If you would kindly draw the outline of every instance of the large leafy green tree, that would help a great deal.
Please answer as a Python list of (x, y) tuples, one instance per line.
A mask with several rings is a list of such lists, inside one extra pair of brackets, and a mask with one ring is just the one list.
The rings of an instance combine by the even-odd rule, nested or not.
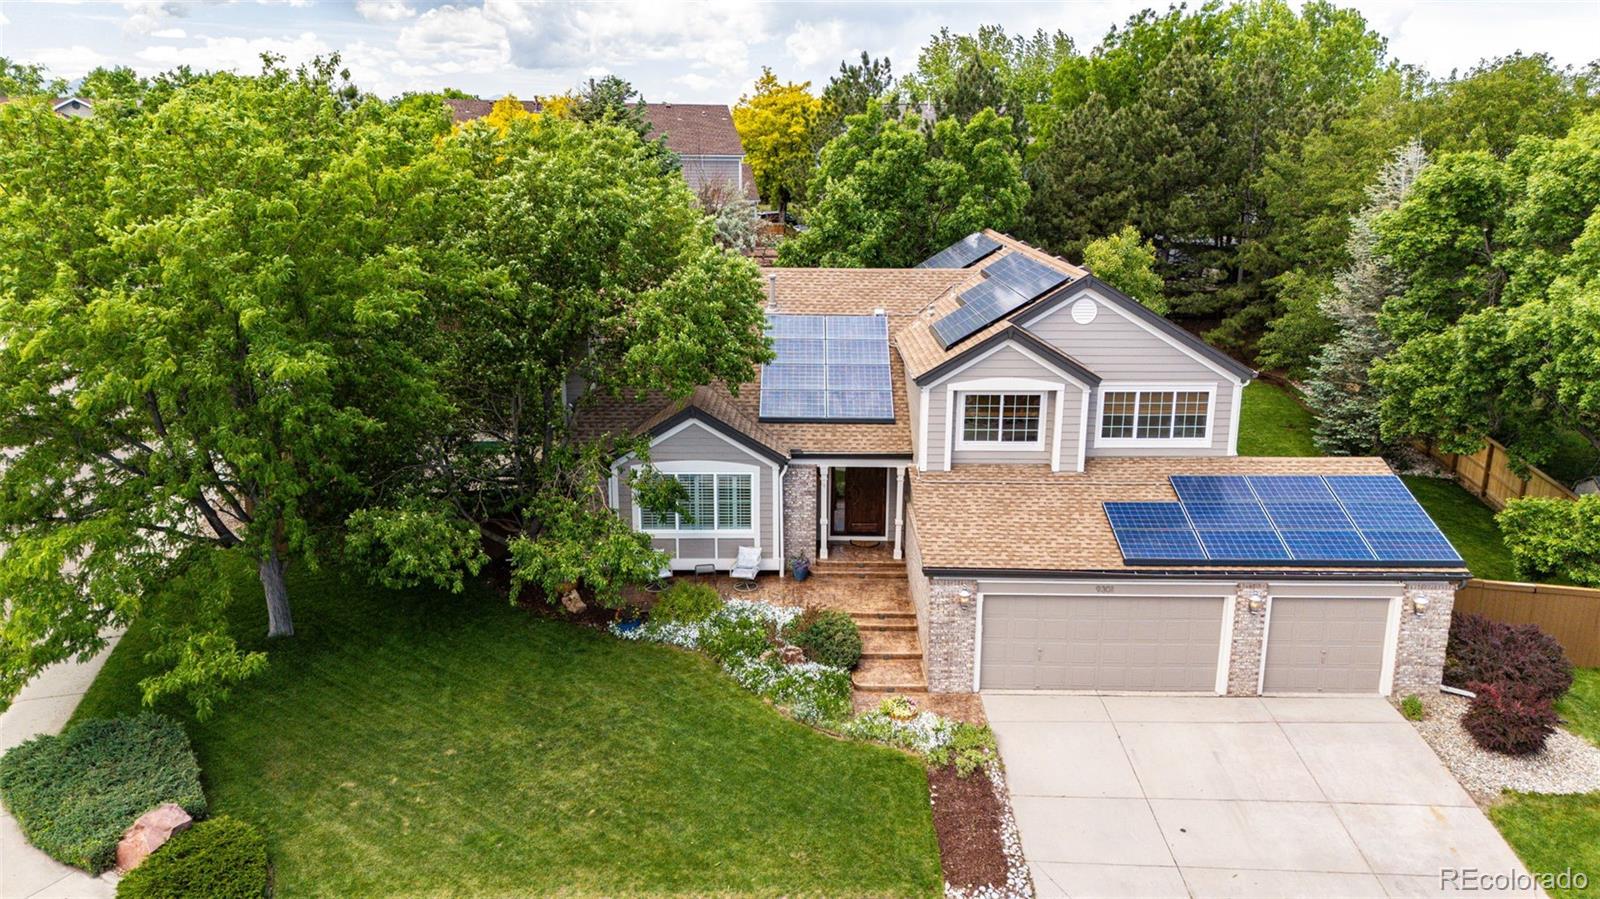
[(14, 60), (0, 55), (0, 96), (59, 96), (66, 93), (68, 85), (65, 79), (50, 76), (44, 66)]
[[(600, 502), (601, 484), (616, 453), (646, 449), (636, 441), (611, 441), (590, 417), (622, 397), (648, 394), (664, 402), (715, 380), (735, 385), (753, 380), (757, 364), (767, 358), (761, 284), (753, 263), (714, 244), (710, 224), (680, 176), (662, 172), (649, 149), (627, 128), (544, 117), (515, 120), (504, 129), (466, 128), (438, 150), (453, 168), (473, 172), (472, 183), (460, 187), (472, 211), (454, 224), (459, 250), (486, 276), (453, 296), (446, 308), (437, 369), (452, 407), (439, 429), (411, 447), (412, 462), (383, 507), (364, 510), (352, 519), (354, 548), (392, 585), (427, 579), (450, 583), (482, 563), (482, 542), (509, 560), (514, 584), (534, 586), (551, 599), (577, 586), (614, 605), (622, 586), (656, 573), (662, 560), (647, 540)], [(673, 499), (648, 477), (637, 482), (655, 505)]]
[(1137, 229), (1127, 224), (1118, 232), (1092, 241), (1084, 248), (1084, 264), (1094, 275), (1159, 314), (1166, 314), (1168, 309), (1163, 282), (1155, 270), (1155, 250), (1152, 243), (1141, 238)]
[(981, 228), (1010, 229), (1018, 219), (1028, 194), (1008, 120), (987, 109), (964, 124), (954, 119), (939, 120), (931, 135), (912, 117), (896, 119), (876, 101), (862, 115), (849, 118), (847, 130), (826, 147), (810, 189), (813, 200), (803, 232), (779, 246), (779, 259), (786, 265), (901, 267), (912, 265), (958, 239)]
[(1408, 278), (1408, 290), (1385, 306), (1380, 322), (1400, 344), (1373, 372), (1383, 394), (1384, 435), (1434, 438), (1448, 452), (1474, 452), (1491, 436), (1506, 444), (1517, 463), (1539, 464), (1549, 458), (1561, 432), (1575, 432), (1600, 448), (1600, 239), (1600, 112), (1579, 120), (1564, 138), (1524, 137), (1504, 163), (1479, 150), (1444, 155), (1424, 173), (1404, 205), (1378, 220), (1379, 246)]
[(430, 238), (453, 194), (438, 168), (420, 156), (446, 124), (442, 109), (423, 122), (398, 119), (376, 101), (348, 106), (329, 62), (292, 72), (270, 64), (260, 77), (210, 76), (181, 89), (148, 115), (63, 120), (42, 103), (0, 106), (0, 470), (0, 596), (0, 696), (11, 696), (39, 667), (101, 646), (100, 631), (164, 607), (183, 611), (161, 627), (174, 669), (146, 692), (188, 689), (204, 705), (227, 682), (259, 668), (260, 658), (240, 655), (219, 627), (220, 577), (206, 574), (225, 548), (257, 565), (272, 636), (294, 632), (284, 567), (316, 561), (327, 529), (360, 503), (390, 441), (407, 439), (407, 424), (435, 404), (417, 356), (428, 287), (416, 246)]

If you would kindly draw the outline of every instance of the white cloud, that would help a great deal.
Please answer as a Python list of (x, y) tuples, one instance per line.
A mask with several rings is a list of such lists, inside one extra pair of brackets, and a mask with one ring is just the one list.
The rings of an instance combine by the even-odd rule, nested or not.
[(162, 24), (171, 18), (184, 16), (187, 12), (185, 5), (177, 0), (121, 0), (121, 7), (128, 15), (124, 25), (124, 31), (134, 34), (151, 34), (160, 28)]
[(355, 9), (366, 20), (376, 22), (400, 22), (417, 16), (416, 10), (410, 6), (407, 0), (356, 0)]
[(10, 20), (6, 16), (3, 9), (0, 9), (0, 26), (6, 25), (10, 23)]
[(254, 74), (260, 70), (262, 53), (281, 54), (289, 67), (304, 62), (333, 49), (311, 32), (304, 32), (297, 36), (252, 38), (205, 36), (200, 46), (183, 46), (154, 44), (137, 51), (138, 59), (162, 70), (182, 64), (190, 65), (197, 70), (230, 70), (245, 74)]
[(801, 66), (810, 66), (822, 61), (840, 60), (847, 52), (844, 23), (835, 18), (826, 21), (815, 23), (796, 21), (794, 29), (785, 40), (785, 48), (790, 56)]
[(447, 5), (426, 11), (413, 23), (406, 26), (396, 38), (395, 47), (401, 56), (419, 65), (430, 66), (441, 72), (460, 72), (504, 67), (511, 58), (510, 43), (505, 25), (478, 7), (458, 7)]
[(157, 30), (150, 33), (151, 38), (166, 39), (183, 39), (187, 37), (187, 33), (183, 28), (166, 28)]
[(723, 82), (719, 79), (697, 73), (691, 72), (679, 76), (674, 79), (675, 83), (684, 85), (694, 91), (706, 91)]
[(109, 67), (116, 64), (116, 60), (100, 51), (84, 45), (75, 45), (68, 47), (42, 48), (30, 51), (26, 57), (29, 62), (41, 64), (52, 74), (71, 79), (81, 77), (96, 67), (104, 66)]

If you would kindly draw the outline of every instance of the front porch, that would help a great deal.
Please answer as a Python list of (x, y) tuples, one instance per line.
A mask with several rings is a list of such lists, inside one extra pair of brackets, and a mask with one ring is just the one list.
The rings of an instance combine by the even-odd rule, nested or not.
[(869, 548), (879, 543), (891, 560), (903, 559), (904, 513), (907, 463), (898, 461), (886, 463), (841, 460), (841, 464), (818, 464), (814, 500), (816, 523), (814, 530), (814, 560), (827, 560), (841, 553), (845, 547)]

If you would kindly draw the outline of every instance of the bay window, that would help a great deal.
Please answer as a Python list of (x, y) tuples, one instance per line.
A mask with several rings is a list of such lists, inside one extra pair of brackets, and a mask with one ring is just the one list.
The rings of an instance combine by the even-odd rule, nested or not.
[(666, 475), (677, 479), (688, 495), (681, 506), (681, 514), (658, 515), (642, 506), (637, 507), (640, 530), (659, 532), (684, 531), (750, 531), (753, 525), (753, 475), (740, 473), (678, 473)]

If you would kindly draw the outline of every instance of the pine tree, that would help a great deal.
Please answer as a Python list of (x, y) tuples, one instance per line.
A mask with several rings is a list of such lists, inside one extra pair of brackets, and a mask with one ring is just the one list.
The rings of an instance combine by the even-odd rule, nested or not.
[(1376, 222), (1381, 215), (1400, 206), (1428, 161), (1421, 144), (1414, 140), (1396, 151), (1380, 172), (1377, 182), (1369, 189), (1367, 205), (1352, 218), (1347, 247), (1350, 264), (1335, 277), (1335, 291), (1323, 304), (1323, 312), (1337, 325), (1337, 334), (1316, 357), (1307, 396), (1317, 421), (1314, 437), (1322, 451), (1338, 455), (1377, 454), (1386, 448), (1380, 434), (1379, 395), (1370, 378), (1373, 363), (1394, 348), (1378, 324), (1378, 314), (1385, 302), (1404, 291), (1404, 278), (1377, 250)]

